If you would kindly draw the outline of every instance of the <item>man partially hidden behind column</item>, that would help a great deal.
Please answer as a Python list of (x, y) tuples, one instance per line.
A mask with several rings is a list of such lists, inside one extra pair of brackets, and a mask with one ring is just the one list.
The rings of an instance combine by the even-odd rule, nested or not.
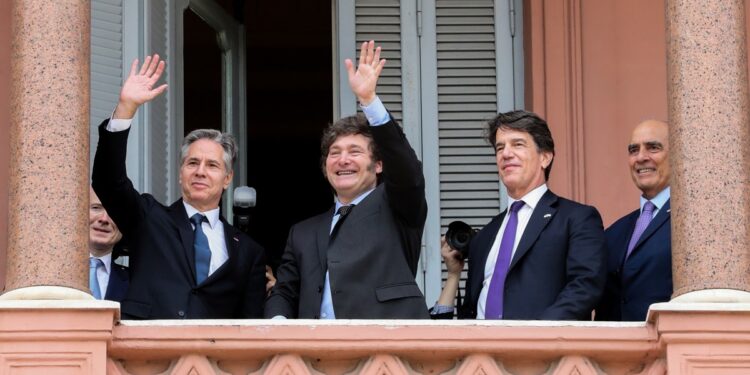
[(350, 86), (358, 98), (365, 116), (353, 116), (341, 119), (324, 131), (321, 148), (324, 173), (335, 193), (335, 204), (329, 211), (294, 225), (290, 231), (282, 262), (277, 271), (277, 282), (266, 302), (265, 317), (341, 319), (428, 318), (425, 300), (415, 281), (417, 265), (421, 248), (421, 238), (427, 211), (424, 179), (420, 163), (400, 127), (385, 109), (375, 92), (377, 81), (385, 63), (380, 57), (380, 47), (374, 48), (374, 41), (363, 43), (356, 73), (351, 60), (345, 60)]
[(669, 180), (670, 176), (669, 155), (668, 124), (660, 121), (648, 120), (638, 125), (633, 132), (628, 149), (630, 173), (634, 183), (641, 191), (640, 208), (620, 219), (605, 231), (609, 253), (607, 267), (607, 281), (604, 296), (596, 309), (595, 320), (628, 321), (645, 321), (649, 306), (653, 303), (669, 301), (673, 291), (671, 257), (670, 198)]
[(89, 286), (93, 296), (97, 299), (104, 299), (119, 302), (123, 299), (128, 288), (128, 269), (114, 262), (113, 255), (114, 248), (122, 238), (122, 234), (107, 213), (94, 191), (90, 188), (89, 225), (90, 232), (89, 239), (89, 249), (90, 253), (89, 264)]
[(122, 319), (257, 318), (262, 316), (265, 287), (263, 249), (220, 217), (219, 208), (222, 192), (228, 187), (233, 175), (232, 167), (236, 156), (236, 143), (231, 136), (212, 129), (198, 129), (187, 135), (182, 144), (179, 175), (182, 197), (170, 206), (164, 206), (148, 194), (139, 195), (126, 175), (126, 154), (128, 132), (137, 107), (166, 91), (166, 85), (154, 87), (166, 65), (155, 55), (146, 59), (138, 71), (138, 60), (134, 61), (130, 73), (121, 90), (120, 99), (111, 119), (103, 122), (99, 128), (99, 139), (93, 167), (92, 185), (103, 204), (130, 243), (130, 287), (121, 307)]
[[(494, 148), (499, 175), (508, 192), (507, 210), (494, 218), (470, 241), (468, 259), (468, 277), (464, 302), (457, 308), (460, 319), (507, 319), (590, 320), (592, 311), (601, 296), (605, 279), (605, 243), (601, 217), (596, 209), (558, 196), (548, 189), (547, 184), (555, 152), (553, 139), (546, 122), (533, 113), (520, 110), (499, 114), (488, 125), (488, 140)], [(435, 318), (451, 318), (463, 263), (459, 252), (449, 247), (444, 240), (441, 251), (448, 270), (448, 279), (438, 302), (431, 312)]]

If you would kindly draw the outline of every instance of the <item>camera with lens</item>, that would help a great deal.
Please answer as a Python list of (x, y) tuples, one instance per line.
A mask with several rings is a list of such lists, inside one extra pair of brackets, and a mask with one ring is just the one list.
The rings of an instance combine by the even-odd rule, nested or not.
[(462, 221), (454, 221), (449, 224), (445, 237), (447, 242), (450, 247), (460, 252), (463, 259), (466, 259), (468, 255), (468, 248), (472, 238), (477, 231), (464, 222)]

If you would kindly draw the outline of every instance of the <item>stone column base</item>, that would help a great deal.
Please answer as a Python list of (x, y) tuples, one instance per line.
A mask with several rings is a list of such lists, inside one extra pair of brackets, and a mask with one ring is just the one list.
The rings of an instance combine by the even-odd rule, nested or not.
[(16, 301), (2, 300), (0, 304), (0, 373), (5, 374), (17, 373), (62, 374), (106, 374), (107, 347), (112, 338), (112, 331), (115, 323), (119, 318), (119, 304), (111, 301)]
[(649, 322), (653, 323), (658, 333), (661, 343), (666, 346), (667, 368), (669, 374), (704, 374), (743, 375), (750, 374), (750, 303), (685, 303), (670, 302), (651, 305), (648, 318)]
[(0, 300), (95, 300), (93, 296), (90, 294), (77, 289), (67, 287), (55, 286), (30, 286), (11, 290), (0, 295)]

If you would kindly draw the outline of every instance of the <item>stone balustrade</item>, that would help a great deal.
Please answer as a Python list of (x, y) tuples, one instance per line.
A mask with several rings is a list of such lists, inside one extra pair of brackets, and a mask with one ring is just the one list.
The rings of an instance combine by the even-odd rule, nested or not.
[(252, 374), (480, 374), (525, 375), (529, 374), (580, 375), (746, 374), (750, 373), (750, 303), (665, 303), (652, 306), (648, 321), (631, 323), (524, 321), (491, 322), (475, 321), (311, 321), (307, 320), (119, 321), (119, 304), (106, 301), (0, 301), (0, 373), (39, 374), (157, 374), (161, 375)]

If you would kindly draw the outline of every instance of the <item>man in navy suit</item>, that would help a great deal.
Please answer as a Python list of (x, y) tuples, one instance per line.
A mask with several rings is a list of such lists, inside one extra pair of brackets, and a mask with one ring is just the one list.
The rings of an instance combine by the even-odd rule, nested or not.
[[(458, 309), (458, 317), (468, 319), (502, 319), (589, 320), (593, 309), (601, 296), (605, 279), (605, 243), (601, 217), (596, 209), (555, 195), (546, 187), (555, 152), (553, 139), (546, 122), (535, 114), (519, 110), (500, 114), (489, 122), (488, 139), (495, 151), (499, 176), (507, 190), (509, 209), (492, 219), (469, 243), (468, 276), (465, 299)], [(463, 262), (458, 252), (452, 249), (443, 241), (441, 252), (446, 263), (449, 275), (437, 305), (432, 310), (433, 317), (448, 318), (453, 317), (453, 301), (456, 295)]]
[(119, 302), (124, 298), (128, 287), (128, 270), (123, 266), (114, 262), (113, 255), (114, 246), (122, 239), (122, 234), (107, 213), (94, 191), (90, 188), (89, 225), (90, 233), (89, 240), (90, 262), (94, 266), (90, 268), (90, 276), (89, 285), (92, 292), (97, 299), (104, 299)]
[(670, 175), (669, 154), (668, 125), (662, 121), (648, 120), (638, 125), (634, 131), (628, 149), (630, 173), (635, 184), (641, 191), (640, 208), (618, 220), (605, 231), (608, 246), (607, 279), (604, 296), (596, 309), (595, 320), (628, 321), (644, 321), (650, 304), (669, 300), (673, 290), (671, 260), (670, 197), (669, 179)]
[(237, 153), (237, 146), (232, 136), (213, 129), (196, 129), (183, 138), (178, 179), (182, 197), (167, 207), (148, 194), (140, 194), (128, 178), (126, 171), (126, 153), (130, 126), (138, 107), (164, 92), (167, 85), (156, 86), (166, 64), (156, 55), (146, 57), (142, 67), (138, 70), (138, 60), (133, 62), (130, 73), (121, 90), (120, 99), (110, 119), (99, 126), (99, 139), (92, 172), (92, 186), (106, 209), (130, 244), (130, 284), (126, 296), (121, 303), (122, 319), (200, 319), (261, 318), (265, 294), (264, 250), (249, 237), (232, 226), (221, 216), (219, 206), (223, 192), (229, 185), (233, 176), (233, 166)]

